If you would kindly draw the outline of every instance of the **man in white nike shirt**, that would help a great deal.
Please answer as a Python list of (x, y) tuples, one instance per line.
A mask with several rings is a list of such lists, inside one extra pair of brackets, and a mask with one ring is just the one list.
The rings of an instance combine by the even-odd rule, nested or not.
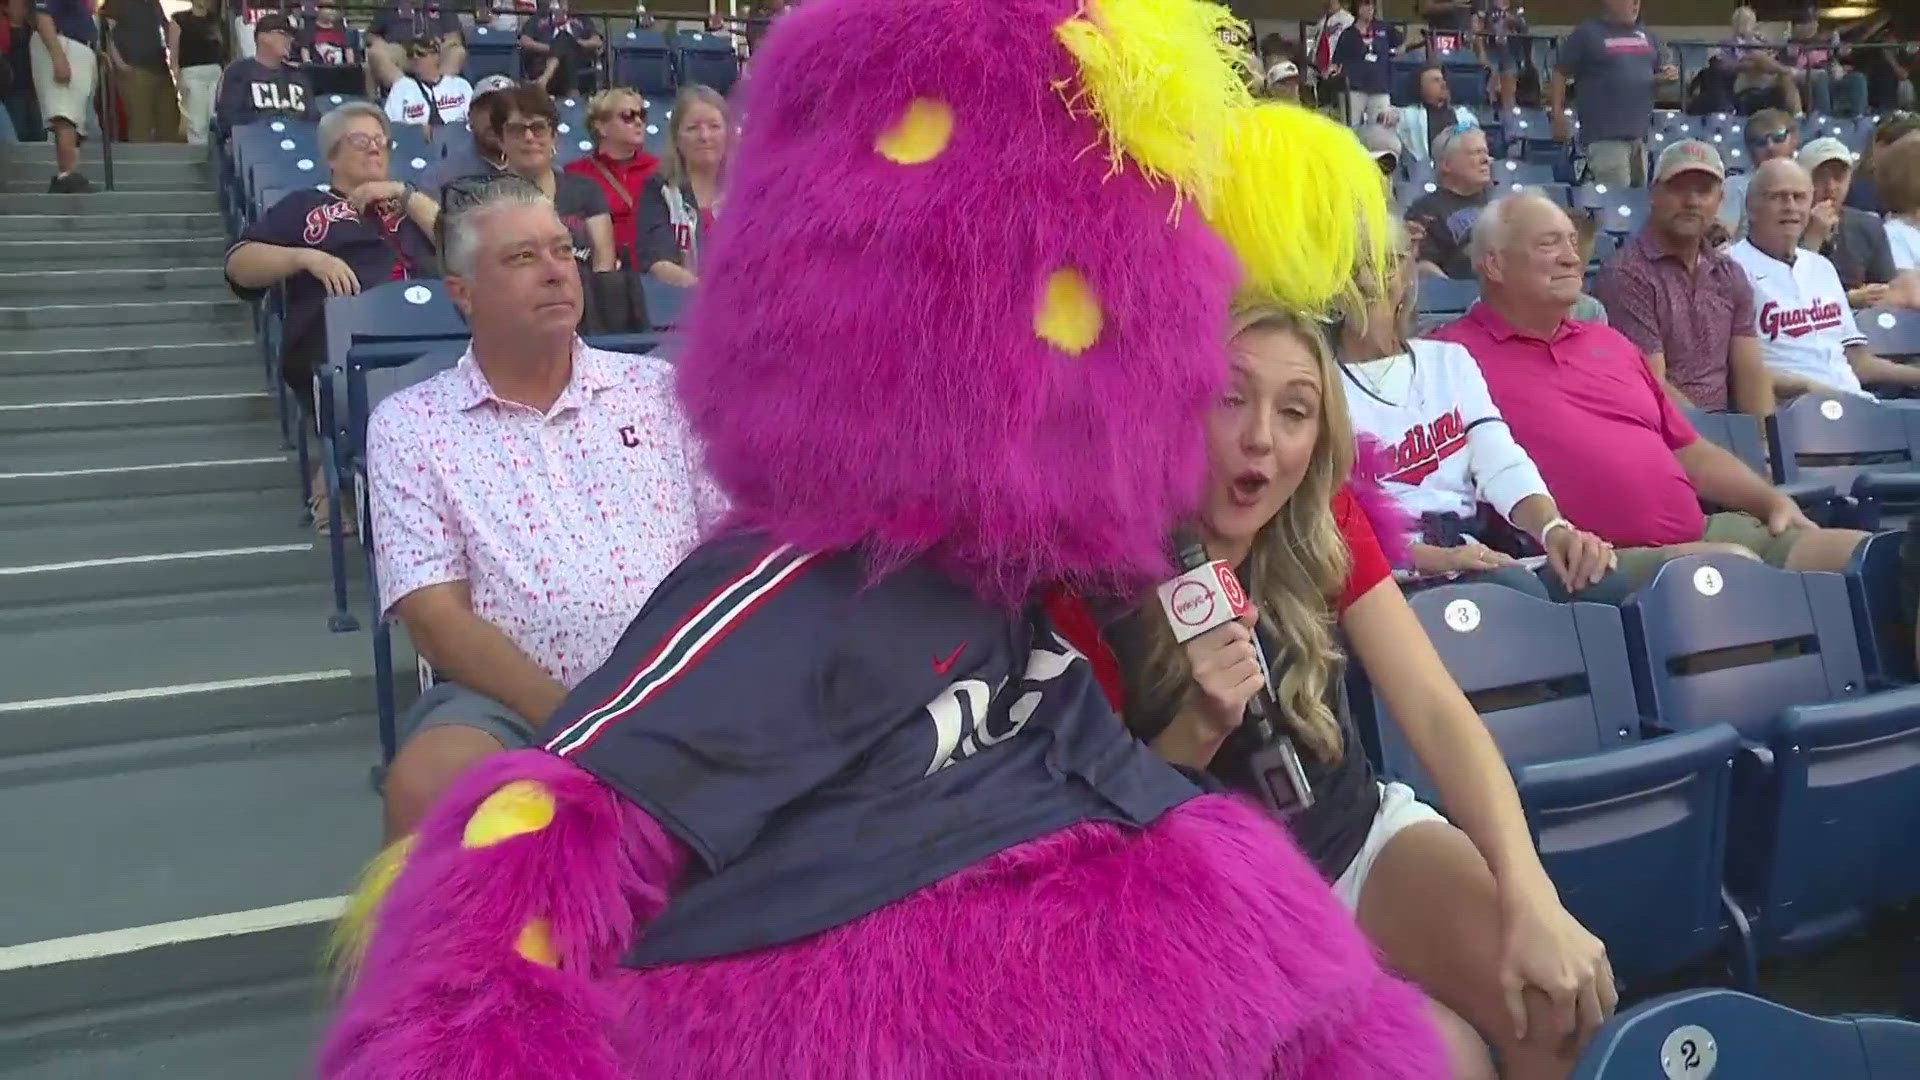
[(1792, 158), (1767, 161), (1756, 171), (1747, 192), (1748, 237), (1729, 248), (1728, 255), (1744, 269), (1754, 288), (1757, 333), (1776, 397), (1783, 401), (1810, 391), (1841, 392), (1872, 398), (1865, 385), (1920, 387), (1920, 368), (1893, 363), (1872, 353), (1857, 326), (1840, 277), (1828, 258), (1798, 246), (1809, 222), (1813, 189), (1811, 175)]

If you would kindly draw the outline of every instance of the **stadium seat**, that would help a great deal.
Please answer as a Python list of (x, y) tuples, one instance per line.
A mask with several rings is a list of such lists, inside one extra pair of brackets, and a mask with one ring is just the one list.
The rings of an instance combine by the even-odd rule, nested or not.
[(699, 31), (678, 34), (674, 42), (679, 85), (705, 85), (724, 95), (730, 91), (739, 74), (737, 53), (730, 37), (709, 35)]
[(1876, 354), (1891, 359), (1920, 358), (1920, 310), (1889, 308), (1867, 308), (1856, 313), (1856, 324), (1866, 337), (1869, 348)]
[(1417, 318), (1423, 332), (1463, 316), (1479, 297), (1479, 282), (1473, 279), (1455, 279), (1426, 275), (1418, 281)]
[[(1477, 706), (1509, 764), (1541, 859), (1568, 910), (1605, 942), (1616, 975), (1625, 980), (1662, 975), (1734, 945), (1737, 970), (1748, 970), (1721, 886), (1731, 765), (1740, 737), (1726, 725), (1641, 742), (1619, 611), (1605, 605), (1548, 603), (1495, 584), (1443, 585), (1413, 594), (1409, 600), (1451, 675)], [(1383, 768), (1388, 775), (1419, 774), (1389, 717), (1377, 726)]]
[(1845, 581), (1838, 573), (1791, 573), (1742, 557), (1692, 555), (1665, 563), (1650, 583), (1625, 602), (1622, 611), (1644, 729), (1651, 733), (1683, 732), (1724, 722), (1753, 743), (1766, 742), (1784, 708), (1858, 697), (1865, 687)]
[(1552, 168), (1535, 163), (1510, 160), (1495, 161), (1492, 167), (1495, 184), (1506, 185), (1537, 186), (1556, 182), (1556, 177)]
[(1900, 551), (1906, 534), (1904, 530), (1874, 534), (1855, 550), (1844, 573), (1861, 653), (1862, 666), (1869, 689), (1877, 690), (1912, 684), (1916, 679), (1913, 627), (1909, 626), (1902, 608)]
[(518, 79), (522, 75), (517, 30), (508, 31), (486, 26), (476, 26), (466, 36), (467, 54), (462, 73), (471, 82), (476, 83), (487, 76), (501, 74)]
[(673, 73), (672, 54), (664, 37), (658, 30), (636, 28), (628, 30), (614, 40), (613, 61), (614, 84), (633, 88), (649, 98), (656, 96), (671, 96), (675, 88)]
[(1574, 1072), (1572, 1080), (1707, 1080), (1710, 1076), (1736, 1080), (1876, 1080), (1920, 1076), (1920, 1024), (1880, 1017), (1820, 1018), (1745, 994), (1723, 989), (1693, 989), (1642, 1002), (1613, 1016), (1590, 1042)]
[[(1686, 406), (1682, 411), (1699, 436), (1734, 455), (1757, 474), (1764, 477), (1773, 476), (1763, 424), (1755, 417), (1735, 412), (1709, 412)], [(1828, 523), (1834, 514), (1837, 495), (1833, 485), (1810, 478), (1799, 477), (1796, 472), (1793, 480), (1775, 484), (1790, 496), (1815, 522)]]
[(683, 316), (688, 299), (689, 290), (661, 282), (650, 274), (642, 275), (643, 289), (649, 324), (655, 331), (676, 328)]
[(1591, 207), (1602, 230), (1622, 236), (1637, 232), (1646, 217), (1649, 204), (1647, 189), (1618, 189), (1599, 191), (1606, 185), (1595, 185), (1596, 204)]
[(1840, 493), (1851, 495), (1857, 504), (1854, 525), (1871, 531), (1877, 526), (1880, 510), (1886, 505), (1909, 506), (1920, 501), (1920, 409), (1891, 405), (1852, 395), (1805, 394), (1777, 410), (1767, 423), (1777, 484), (1804, 478), (1832, 484)]

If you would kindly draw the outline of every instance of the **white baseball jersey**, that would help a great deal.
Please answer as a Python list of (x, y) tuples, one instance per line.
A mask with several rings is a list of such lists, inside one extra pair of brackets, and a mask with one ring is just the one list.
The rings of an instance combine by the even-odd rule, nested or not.
[(1832, 388), (1869, 397), (1848, 362), (1846, 347), (1866, 341), (1857, 326), (1840, 277), (1830, 261), (1814, 251), (1796, 250), (1792, 264), (1784, 263), (1761, 251), (1747, 239), (1729, 247), (1727, 254), (1745, 270), (1755, 292), (1756, 329), (1766, 365), (1772, 370), (1805, 378)]
[(1902, 219), (1888, 217), (1884, 226), (1896, 268), (1900, 270), (1920, 270), (1920, 229)]
[(428, 94), (430, 89), (440, 123), (459, 123), (465, 120), (473, 94), (471, 83), (459, 76), (445, 76), (429, 89), (412, 76), (399, 78), (391, 87), (385, 106), (389, 120), (394, 123), (426, 125), (433, 119), (433, 109), (429, 109)]

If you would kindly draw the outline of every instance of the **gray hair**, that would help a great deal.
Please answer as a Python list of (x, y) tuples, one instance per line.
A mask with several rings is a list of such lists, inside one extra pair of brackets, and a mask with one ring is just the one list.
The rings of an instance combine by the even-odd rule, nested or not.
[(1755, 206), (1761, 204), (1783, 174), (1793, 173), (1810, 185), (1812, 175), (1793, 158), (1779, 158), (1764, 162), (1755, 170), (1748, 184), (1744, 203), (1749, 215)]
[(1449, 125), (1433, 136), (1430, 148), (1432, 161), (1437, 168), (1453, 153), (1460, 141), (1472, 134), (1477, 133), (1485, 137), (1485, 131), (1476, 125), (1463, 127), (1459, 121)]
[(317, 124), (317, 142), (323, 160), (331, 158), (340, 140), (345, 136), (348, 125), (357, 118), (370, 118), (377, 121), (384, 137), (391, 140), (391, 131), (388, 118), (380, 107), (365, 101), (353, 101), (340, 104), (323, 115)]
[(552, 201), (536, 186), (520, 178), (508, 175), (479, 181), (451, 184), (444, 192), (443, 208), (435, 223), (436, 241), (444, 271), (451, 276), (468, 276), (472, 273), (474, 257), (478, 247), (480, 219), (497, 208), (513, 206), (552, 206)]
[(1482, 260), (1491, 252), (1500, 249), (1508, 243), (1516, 210), (1522, 206), (1533, 203), (1544, 204), (1564, 213), (1564, 209), (1537, 187), (1526, 187), (1492, 200), (1475, 220), (1471, 229), (1468, 253), (1477, 275)]

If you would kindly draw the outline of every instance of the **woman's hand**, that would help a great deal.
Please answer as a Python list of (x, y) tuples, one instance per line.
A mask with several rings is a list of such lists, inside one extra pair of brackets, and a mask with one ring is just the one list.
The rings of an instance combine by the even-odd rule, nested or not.
[(1422, 576), (1440, 576), (1448, 574), (1487, 571), (1514, 564), (1516, 559), (1476, 543), (1468, 543), (1452, 547), (1441, 547), (1417, 543), (1412, 545), (1410, 552), (1415, 570)]
[[(1613, 1012), (1618, 1000), (1613, 974), (1603, 944), (1566, 911), (1549, 884), (1502, 894), (1504, 933), (1500, 978), (1509, 1013), (1520, 1041), (1554, 1038), (1566, 1041), (1572, 1050), (1584, 1044)], [(1529, 986), (1545, 996), (1552, 1005), (1553, 1026), (1548, 1031), (1529, 1031), (1524, 992)]]
[(1242, 723), (1247, 705), (1257, 692), (1262, 682), (1262, 674), (1252, 638), (1255, 614), (1250, 610), (1242, 619), (1216, 627), (1187, 641), (1184, 645), (1196, 688), (1195, 700), (1200, 717), (1207, 728), (1202, 733), (1218, 742)]
[(365, 214), (368, 207), (374, 203), (399, 199), (407, 192), (403, 182), (389, 180), (363, 182), (347, 195), (347, 200), (357, 214)]

